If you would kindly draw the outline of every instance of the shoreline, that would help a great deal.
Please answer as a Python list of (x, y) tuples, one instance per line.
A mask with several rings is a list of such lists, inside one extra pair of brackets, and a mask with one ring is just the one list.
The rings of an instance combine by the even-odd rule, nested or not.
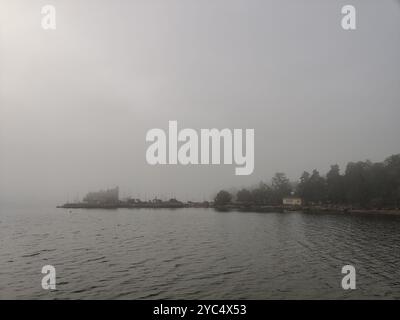
[(236, 211), (241, 212), (276, 213), (298, 212), (319, 214), (323, 213), (346, 214), (375, 214), (400, 215), (400, 209), (395, 209), (391, 208), (385, 209), (365, 209), (341, 207), (313, 206), (298, 206), (266, 205), (237, 205), (233, 204), (221, 206), (216, 206), (211, 204), (199, 203), (185, 203), (179, 202), (175, 203), (166, 202), (162, 203), (152, 203), (130, 204), (100, 204), (78, 203), (67, 203), (56, 207), (56, 208), (67, 209), (173, 209), (196, 208), (208, 208), (223, 212)]
[(345, 214), (343, 215), (357, 214), (396, 215), (400, 215), (400, 209), (371, 209), (349, 208), (337, 208), (318, 206), (300, 206), (296, 207), (274, 206), (249, 206), (245, 207), (241, 206), (225, 206), (221, 207), (212, 207), (216, 210), (221, 211), (231, 211), (248, 212), (271, 213), (281, 213), (298, 212), (316, 214), (330, 213), (331, 214)]

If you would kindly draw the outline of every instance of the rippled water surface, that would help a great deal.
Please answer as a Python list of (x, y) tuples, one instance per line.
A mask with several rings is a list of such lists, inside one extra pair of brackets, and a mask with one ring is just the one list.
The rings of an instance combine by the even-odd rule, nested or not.
[[(259, 213), (217, 212), (212, 209), (144, 210), (69, 210), (49, 208), (22, 210), (0, 209), (0, 298), (69, 299), (244, 299), (299, 298), (311, 299), (332, 298), (400, 298), (400, 216), (281, 213)], [(357, 270), (357, 290), (349, 292), (341, 289), (341, 267), (347, 264), (353, 264)], [(55, 266), (57, 273), (57, 291), (48, 291), (41, 289), (41, 267), (48, 264)]]

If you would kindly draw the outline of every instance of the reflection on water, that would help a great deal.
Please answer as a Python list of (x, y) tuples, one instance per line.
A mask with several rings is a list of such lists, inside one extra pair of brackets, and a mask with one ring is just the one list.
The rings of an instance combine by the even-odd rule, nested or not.
[[(303, 298), (307, 299), (336, 298), (400, 298), (400, 216), (281, 213), (257, 213), (217, 212), (211, 209), (149, 210), (67, 210), (59, 209), (31, 210), (0, 210), (0, 298), (72, 299), (238, 299)], [(341, 267), (347, 264), (353, 264), (357, 270), (357, 290), (349, 292), (341, 289)], [(41, 267), (46, 264), (55, 265), (57, 272), (57, 291), (44, 291), (41, 287)]]

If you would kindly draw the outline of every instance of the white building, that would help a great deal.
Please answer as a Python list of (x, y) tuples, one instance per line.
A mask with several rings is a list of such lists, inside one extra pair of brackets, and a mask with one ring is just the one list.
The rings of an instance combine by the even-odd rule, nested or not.
[(302, 199), (300, 197), (290, 196), (289, 197), (285, 197), (282, 199), (283, 205), (290, 206), (301, 206), (302, 204)]

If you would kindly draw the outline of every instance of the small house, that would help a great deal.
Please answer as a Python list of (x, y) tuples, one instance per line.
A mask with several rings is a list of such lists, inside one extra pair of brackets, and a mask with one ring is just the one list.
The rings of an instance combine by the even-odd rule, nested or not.
[(302, 204), (302, 198), (293, 196), (287, 196), (289, 197), (284, 197), (282, 200), (283, 205), (286, 206), (301, 206)]

